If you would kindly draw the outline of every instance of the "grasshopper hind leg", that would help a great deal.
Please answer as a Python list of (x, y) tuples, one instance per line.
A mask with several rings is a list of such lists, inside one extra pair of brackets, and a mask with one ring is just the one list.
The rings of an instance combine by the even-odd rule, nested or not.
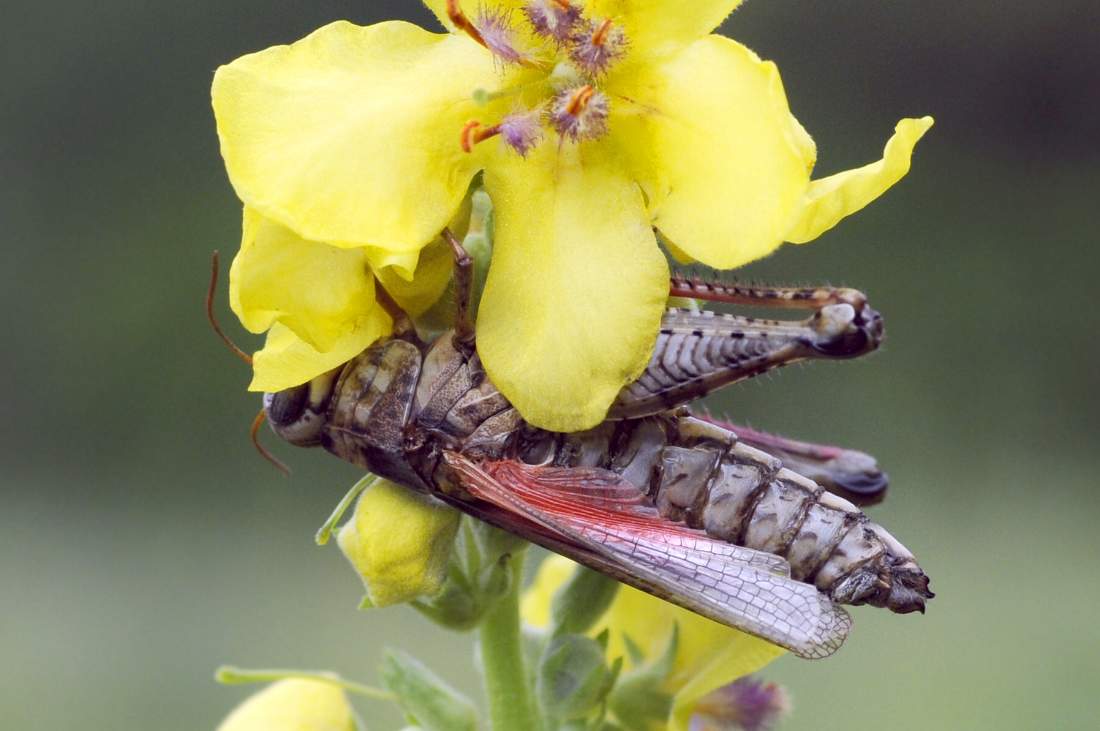
[(779, 320), (672, 308), (665, 314), (652, 358), (642, 375), (622, 391), (608, 413), (611, 419), (640, 418), (678, 407), (722, 387), (797, 362), (815, 359), (851, 359), (874, 351), (883, 340), (884, 329), (881, 316), (867, 305), (866, 297), (856, 290), (824, 288), (804, 289), (735, 287), (673, 278), (670, 288), (671, 294), (737, 304), (813, 311), (803, 320), (783, 319)]

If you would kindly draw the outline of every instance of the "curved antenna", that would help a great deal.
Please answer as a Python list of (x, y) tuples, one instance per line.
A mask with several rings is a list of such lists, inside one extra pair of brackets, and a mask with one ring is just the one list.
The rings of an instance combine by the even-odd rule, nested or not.
[(222, 330), (216, 320), (213, 310), (213, 302), (218, 280), (219, 266), (219, 251), (214, 249), (211, 260), (211, 273), (209, 285), (205, 301), (205, 308), (208, 321), (215, 332), (232, 353), (251, 366), (253, 358), (236, 345)]
[(263, 446), (259, 440), (258, 435), (259, 430), (266, 420), (266, 411), (262, 407), (253, 421), (250, 430), (250, 438), (254, 446), (261, 456), (281, 471), (284, 475), (289, 477), (292, 474), (290, 468), (273, 455)]

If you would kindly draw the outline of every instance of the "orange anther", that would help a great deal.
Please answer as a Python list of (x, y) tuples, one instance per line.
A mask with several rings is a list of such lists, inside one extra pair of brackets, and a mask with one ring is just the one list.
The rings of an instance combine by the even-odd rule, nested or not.
[(471, 120), (464, 125), (460, 135), (460, 143), (464, 152), (471, 153), (475, 144), (500, 133), (500, 124), (484, 128), (478, 120)]
[(592, 45), (603, 45), (612, 26), (612, 20), (606, 19), (595, 32), (592, 37)]
[(572, 10), (572, 4), (567, 0), (552, 0), (553, 3), (558, 6), (561, 10), (566, 11)]
[(447, 14), (452, 23), (459, 29), (463, 31), (479, 44), (488, 48), (487, 44), (479, 31), (465, 14), (460, 7), (457, 0), (447, 0)]
[(594, 88), (590, 85), (586, 85), (577, 89), (573, 94), (566, 108), (566, 112), (570, 115), (576, 117), (583, 111), (593, 96), (595, 92)]

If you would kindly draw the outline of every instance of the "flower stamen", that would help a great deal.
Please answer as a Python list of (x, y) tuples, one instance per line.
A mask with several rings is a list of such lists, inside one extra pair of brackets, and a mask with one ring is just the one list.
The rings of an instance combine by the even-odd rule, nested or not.
[(610, 18), (599, 23), (588, 22), (585, 29), (574, 35), (569, 53), (570, 59), (585, 73), (592, 78), (602, 76), (608, 69), (626, 50), (627, 38), (621, 27), (613, 23)]
[(593, 45), (601, 46), (605, 44), (609, 32), (612, 26), (612, 20), (606, 19), (592, 36), (592, 41)]
[(465, 124), (460, 134), (460, 144), (464, 152), (468, 153), (472, 153), (474, 145), (501, 133), (501, 124), (484, 127), (478, 120), (471, 120)]
[(504, 117), (498, 124), (486, 127), (476, 120), (471, 120), (464, 125), (460, 137), (461, 148), (467, 153), (471, 153), (475, 145), (487, 139), (499, 135), (504, 143), (514, 151), (523, 157), (538, 144), (543, 135), (542, 122), (543, 112), (540, 108), (531, 110), (522, 110)]
[(446, 9), (448, 17), (456, 27), (464, 32), (473, 40), (488, 49), (488, 45), (478, 29), (462, 10), (458, 3), (458, 0), (447, 0)]
[(534, 0), (524, 5), (523, 11), (536, 34), (551, 39), (559, 46), (565, 45), (571, 40), (575, 27), (581, 19), (581, 9), (568, 0)]
[(549, 116), (551, 124), (562, 137), (575, 141), (600, 137), (607, 131), (607, 123), (609, 104), (607, 97), (589, 84), (578, 87), (564, 90), (558, 93), (551, 105)]
[(590, 85), (584, 85), (575, 91), (572, 95), (565, 109), (566, 113), (576, 117), (583, 111), (590, 101), (595, 93), (595, 89)]

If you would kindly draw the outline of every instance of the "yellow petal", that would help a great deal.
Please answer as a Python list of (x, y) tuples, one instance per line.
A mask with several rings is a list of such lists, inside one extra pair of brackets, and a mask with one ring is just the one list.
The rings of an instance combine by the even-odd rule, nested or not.
[(365, 251), (356, 249), (343, 249), (303, 239), (288, 229), (262, 216), (253, 209), (245, 207), (241, 248), (234, 260), (230, 272), (230, 305), (246, 329), (258, 334), (280, 322), (317, 350), (325, 353), (355, 328), (357, 323), (374, 305), (374, 281)]
[(669, 722), (669, 731), (688, 731), (692, 714), (699, 700), (711, 692), (739, 678), (756, 672), (786, 652), (782, 648), (747, 634), (721, 627), (726, 633), (713, 635), (711, 640), (722, 649), (712, 655), (709, 659), (674, 696)]
[(345, 363), (360, 353), (381, 336), (389, 333), (392, 326), (391, 318), (379, 307), (373, 306), (361, 317), (350, 332), (336, 341), (328, 351), (321, 353), (296, 336), (293, 331), (277, 323), (269, 330), (264, 347), (253, 355), (253, 378), (247, 390), (263, 392), (276, 392), (304, 383)]
[(903, 119), (896, 126), (895, 133), (887, 143), (881, 160), (856, 169), (846, 171), (812, 182), (805, 194), (797, 221), (786, 238), (793, 243), (804, 243), (814, 239), (837, 224), (843, 218), (865, 207), (897, 182), (909, 171), (912, 153), (916, 144), (933, 124), (932, 116), (916, 119)]
[(790, 113), (776, 65), (760, 60), (752, 51), (731, 40), (713, 35), (699, 40), (672, 58), (641, 69), (613, 90), (635, 101), (618, 100), (619, 118), (613, 120), (613, 134), (623, 146), (637, 151), (629, 157), (636, 176), (645, 185), (656, 227), (684, 254), (715, 268), (732, 268), (767, 255), (781, 244), (808, 184), (814, 154), (812, 142)]
[(593, 0), (584, 4), (589, 17), (609, 18), (622, 24), (630, 45), (628, 50), (632, 57), (643, 57), (655, 53), (663, 53), (673, 51), (710, 33), (731, 13), (741, 4), (741, 0), (693, 0), (687, 10), (683, 0)]
[(494, 251), (477, 321), (477, 347), (491, 380), (531, 424), (558, 432), (586, 429), (601, 421), (619, 390), (643, 371), (655, 341), (668, 292), (668, 269), (646, 218), (641, 192), (597, 145), (548, 145), (539, 146), (526, 160), (516, 155), (501, 155), (485, 173), (486, 188), (494, 203)]
[(286, 679), (274, 683), (263, 690), (251, 696), (229, 714), (218, 727), (218, 731), (354, 731), (356, 727), (353, 711), (343, 690), (336, 685), (322, 681), (301, 679)]
[(464, 154), (458, 142), (462, 124), (486, 110), (475, 107), (470, 94), (478, 87), (494, 88), (499, 80), (489, 53), (465, 37), (433, 34), (401, 21), (363, 27), (338, 21), (289, 46), (277, 46), (240, 58), (216, 72), (212, 93), (223, 157), (231, 180), (240, 198), (248, 205), (308, 239), (340, 245), (370, 245), (397, 251), (412, 251), (428, 243), (455, 214), (480, 163), (480, 153)]
[(415, 269), (415, 275), (410, 282), (403, 276), (404, 272), (400, 267), (392, 266), (376, 270), (376, 274), (385, 290), (391, 295), (400, 307), (412, 317), (417, 317), (426, 311), (441, 297), (449, 282), (453, 269), (454, 258), (449, 245), (438, 238), (420, 252), (419, 260)]
[(380, 607), (436, 594), (442, 586), (459, 523), (460, 514), (452, 508), (389, 481), (381, 480), (373, 485), (359, 497), (353, 517), (339, 530), (338, 541), (340, 548), (364, 581), (372, 604)]

